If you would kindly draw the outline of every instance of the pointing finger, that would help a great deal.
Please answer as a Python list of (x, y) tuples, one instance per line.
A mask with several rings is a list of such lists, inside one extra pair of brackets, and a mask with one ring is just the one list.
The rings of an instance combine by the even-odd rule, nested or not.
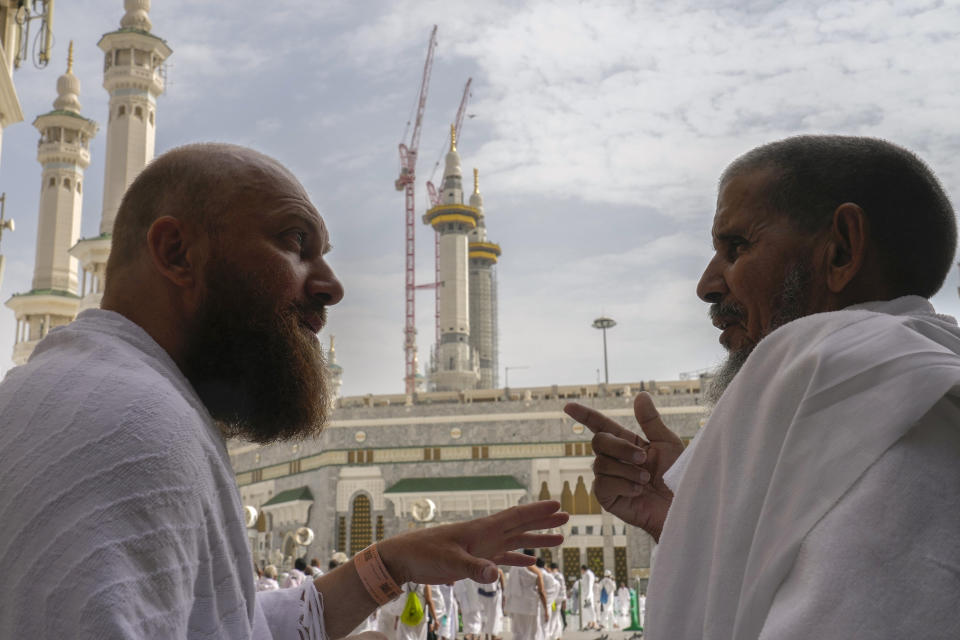
[(594, 433), (607, 433), (631, 443), (644, 444), (637, 434), (624, 427), (617, 422), (598, 411), (574, 402), (565, 405), (564, 410), (571, 418), (586, 426)]

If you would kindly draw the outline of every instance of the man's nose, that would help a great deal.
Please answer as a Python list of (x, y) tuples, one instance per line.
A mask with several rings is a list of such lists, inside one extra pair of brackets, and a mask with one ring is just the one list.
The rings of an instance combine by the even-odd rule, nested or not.
[(310, 298), (319, 298), (323, 300), (324, 304), (331, 305), (337, 304), (344, 296), (344, 290), (342, 284), (326, 260), (320, 259), (311, 272), (307, 285), (307, 293)]
[(720, 302), (728, 291), (723, 275), (723, 262), (719, 254), (716, 254), (707, 265), (697, 285), (696, 292), (699, 298), (708, 303), (715, 303)]

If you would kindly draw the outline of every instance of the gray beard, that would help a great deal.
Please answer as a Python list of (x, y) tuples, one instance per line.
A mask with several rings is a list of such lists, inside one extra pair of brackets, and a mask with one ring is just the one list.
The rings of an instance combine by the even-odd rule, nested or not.
[[(813, 271), (807, 262), (792, 266), (786, 273), (776, 302), (777, 308), (771, 323), (770, 332), (795, 319), (808, 315), (807, 309), (808, 290)], [(704, 399), (708, 406), (715, 406), (757, 345), (751, 344), (740, 349), (730, 351), (713, 376), (704, 392)]]

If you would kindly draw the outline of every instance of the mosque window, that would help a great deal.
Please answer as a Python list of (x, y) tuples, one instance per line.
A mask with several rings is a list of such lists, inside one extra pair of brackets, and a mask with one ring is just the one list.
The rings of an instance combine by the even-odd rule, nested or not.
[(614, 547), (614, 571), (616, 580), (618, 584), (622, 583), (627, 584), (628, 580), (626, 547)]
[(69, 178), (65, 178), (63, 182), (63, 187), (67, 190), (71, 190), (72, 188), (71, 182)]
[(571, 535), (579, 535), (579, 527), (577, 526), (572, 526), (571, 529)]
[(289, 474), (295, 474), (301, 471), (301, 459), (297, 459), (289, 462)]
[(143, 112), (141, 107), (140, 106), (136, 106), (134, 110), (134, 115), (140, 119), (142, 122), (143, 118)]
[(353, 503), (353, 512), (351, 517), (350, 536), (350, 556), (354, 555), (371, 544), (372, 538), (370, 504), (370, 498), (363, 494), (359, 494), (355, 499)]
[(441, 460), (440, 448), (424, 448), (424, 460), (429, 461), (434, 460), (432, 461)]
[(598, 576), (602, 576), (604, 568), (603, 551), (604, 551), (603, 547), (589, 547), (586, 549), (587, 553), (587, 566)]
[(135, 65), (140, 66), (147, 66), (149, 58), (147, 52), (140, 50), (134, 50), (134, 61)]
[(563, 566), (562, 570), (568, 583), (579, 578), (580, 574), (581, 558), (580, 560), (581, 553), (580, 549), (576, 547), (566, 547), (562, 549)]
[(116, 64), (120, 66), (130, 66), (132, 59), (132, 50), (126, 49), (121, 49), (117, 51), (117, 55)]
[(352, 450), (351, 450), (349, 451), (348, 452), (348, 464), (352, 464), (356, 463), (356, 452)]
[(120, 117), (124, 116), (126, 112), (125, 107), (124, 105), (120, 105), (118, 109), (118, 117)]
[(48, 187), (54, 187), (56, 183), (56, 179), (55, 177), (51, 177), (49, 180)]
[(489, 446), (473, 446), (472, 449), (472, 459), (489, 459)]
[(382, 515), (378, 515), (376, 523), (376, 538), (378, 542), (382, 541), (385, 536), (384, 520)]
[(337, 537), (337, 550), (344, 550), (346, 547), (346, 520), (345, 516), (339, 516), (338, 522)]
[(544, 548), (540, 550), (540, 556), (543, 560), (545, 564), (549, 566), (549, 564), (553, 562), (552, 551), (548, 548)]

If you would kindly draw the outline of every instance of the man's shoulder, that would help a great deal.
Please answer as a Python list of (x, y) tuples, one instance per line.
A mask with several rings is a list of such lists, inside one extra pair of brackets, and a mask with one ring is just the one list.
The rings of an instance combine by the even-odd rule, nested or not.
[(124, 447), (133, 455), (136, 451), (181, 453), (184, 448), (196, 447), (200, 435), (208, 428), (206, 416), (184, 388), (184, 380), (166, 373), (155, 357), (136, 348), (122, 339), (110, 340), (90, 336), (84, 330), (59, 331), (29, 362), (11, 371), (0, 385), (0, 422), (5, 426), (0, 432), (0, 462), (9, 461), (16, 451), (51, 454), (56, 451), (87, 450), (95, 445), (100, 451), (108, 444)]

